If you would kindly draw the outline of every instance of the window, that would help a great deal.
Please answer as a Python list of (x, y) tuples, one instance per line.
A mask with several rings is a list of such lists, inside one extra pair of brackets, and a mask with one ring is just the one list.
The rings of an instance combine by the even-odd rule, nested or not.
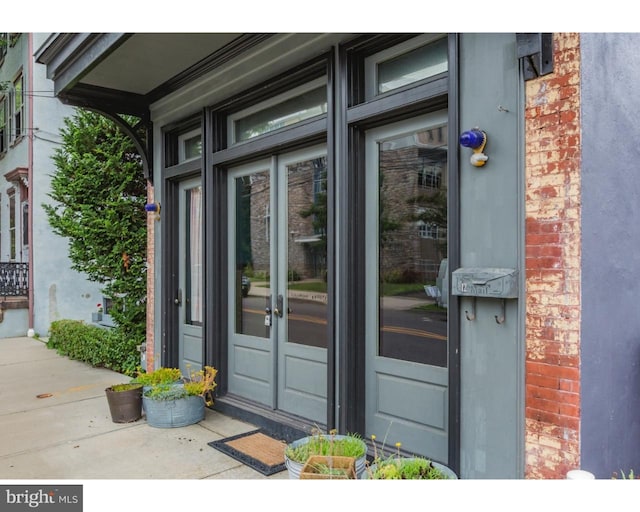
[(28, 221), (29, 215), (29, 206), (28, 202), (22, 202), (22, 243), (23, 247), (27, 247), (29, 244), (29, 233), (28, 229), (29, 225)]
[(448, 71), (447, 37), (440, 34), (425, 34), (375, 54), (365, 60), (366, 86), (366, 100), (372, 99), (376, 96), (439, 74)]
[(21, 73), (20, 75), (13, 83), (12, 100), (11, 123), (12, 121), (11, 140), (12, 142), (23, 135), (24, 128), (23, 123), (24, 118), (23, 113), (23, 77)]
[(433, 189), (439, 189), (441, 182), (441, 170), (439, 164), (429, 163), (424, 163), (422, 167), (418, 172), (418, 185), (420, 188)]
[(305, 120), (327, 112), (327, 100), (326, 77), (322, 77), (263, 102), (238, 112), (229, 117), (229, 132), (231, 136), (230, 143), (241, 142)]
[(10, 250), (9, 257), (10, 261), (16, 261), (16, 206), (15, 191), (11, 191), (9, 194), (9, 238)]
[(419, 233), (421, 238), (431, 239), (435, 239), (442, 238), (438, 236), (439, 234), (438, 225), (435, 223), (425, 223), (420, 220), (419, 227)]
[(201, 157), (202, 153), (202, 142), (200, 130), (196, 129), (178, 136), (178, 162), (180, 163)]
[(5, 96), (0, 96), (0, 153), (7, 151), (8, 142), (7, 123), (7, 102)]

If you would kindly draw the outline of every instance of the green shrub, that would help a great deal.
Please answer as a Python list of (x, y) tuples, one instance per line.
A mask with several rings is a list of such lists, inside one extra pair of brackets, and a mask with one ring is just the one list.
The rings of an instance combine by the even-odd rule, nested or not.
[(75, 320), (58, 320), (51, 324), (49, 340), (47, 344), (48, 348), (54, 349), (60, 354), (75, 360), (80, 360), (94, 367), (103, 367), (126, 375), (133, 376), (140, 363), (140, 355), (137, 348), (139, 343), (134, 339), (125, 336), (119, 328), (107, 329), (85, 324), (84, 322)]
[[(147, 197), (147, 182), (144, 176), (142, 161), (132, 139), (111, 120), (93, 111), (76, 109), (73, 116), (65, 118), (60, 133), (62, 144), (56, 148), (53, 158), (56, 171), (52, 174), (49, 196), (53, 201), (42, 205), (53, 232), (67, 239), (72, 269), (83, 272), (89, 280), (102, 284), (102, 294), (113, 301), (109, 313), (115, 323), (127, 337), (137, 339), (140, 345), (146, 337), (147, 214), (145, 208)], [(130, 125), (144, 126), (134, 118), (124, 117)]]

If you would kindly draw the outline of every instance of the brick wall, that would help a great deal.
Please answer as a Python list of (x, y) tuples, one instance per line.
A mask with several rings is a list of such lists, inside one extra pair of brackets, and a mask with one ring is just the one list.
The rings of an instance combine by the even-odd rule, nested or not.
[[(147, 220), (147, 307), (146, 336), (146, 353), (147, 371), (151, 371), (155, 368), (153, 366), (154, 358), (154, 299), (155, 295), (154, 282), (154, 242), (155, 214), (149, 212)], [(154, 202), (154, 192), (152, 184), (149, 181), (147, 185), (148, 195), (148, 203)]]
[(579, 440), (580, 424), (580, 199), (580, 40), (578, 34), (554, 34), (554, 73), (526, 83), (525, 129), (526, 133), (526, 192), (525, 205), (526, 223), (526, 393), (525, 406), (526, 438), (525, 478), (564, 478), (567, 471), (580, 466)]

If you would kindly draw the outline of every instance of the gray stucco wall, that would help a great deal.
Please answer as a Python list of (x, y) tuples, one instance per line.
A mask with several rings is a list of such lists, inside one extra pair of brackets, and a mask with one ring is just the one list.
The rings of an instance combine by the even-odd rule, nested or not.
[(592, 472), (599, 478), (610, 478), (613, 471), (634, 469), (636, 473), (640, 472), (640, 272), (640, 149), (638, 143), (638, 114), (640, 110), (640, 97), (637, 91), (640, 84), (640, 34), (583, 34), (581, 38), (582, 170), (582, 283), (581, 380), (582, 404), (581, 447), (582, 468)]

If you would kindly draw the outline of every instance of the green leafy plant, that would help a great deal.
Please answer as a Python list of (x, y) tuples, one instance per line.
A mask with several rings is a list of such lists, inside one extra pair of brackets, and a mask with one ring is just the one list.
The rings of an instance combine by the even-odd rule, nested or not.
[(296, 446), (288, 445), (285, 451), (288, 458), (296, 462), (303, 464), (313, 455), (326, 455), (353, 457), (357, 459), (365, 455), (366, 451), (366, 445), (358, 434), (348, 434), (343, 437), (337, 438), (335, 430), (330, 431), (329, 434), (324, 434), (318, 430), (309, 438), (308, 442)]
[(205, 401), (206, 405), (213, 405), (213, 391), (216, 387), (215, 378), (217, 374), (217, 370), (210, 366), (206, 366), (198, 371), (190, 372), (189, 377), (183, 379), (181, 369), (162, 367), (148, 373), (141, 373), (133, 380), (149, 388), (144, 393), (145, 397), (156, 400), (174, 400), (190, 396), (201, 396)]
[(406, 457), (402, 456), (400, 450), (401, 446), (400, 442), (396, 443), (396, 452), (386, 456), (384, 454), (384, 444), (379, 455), (376, 443), (376, 435), (371, 436), (374, 449), (374, 458), (371, 464), (367, 464), (367, 475), (369, 479), (405, 479), (409, 480), (422, 479), (448, 479), (449, 477), (437, 467), (428, 459), (421, 457)]
[(179, 385), (167, 383), (163, 383), (152, 386), (144, 392), (144, 396), (150, 399), (157, 400), (177, 400), (189, 396), (183, 385)]
[(140, 363), (140, 355), (137, 349), (139, 341), (126, 336), (122, 331), (113, 329), (105, 329), (86, 324), (82, 321), (63, 319), (51, 323), (47, 347), (55, 350), (60, 354), (76, 360), (82, 361), (94, 367), (102, 367), (131, 376), (135, 375), (136, 370)]
[(168, 368), (162, 367), (149, 372), (141, 372), (135, 377), (134, 382), (140, 383), (144, 386), (158, 386), (164, 384), (172, 384), (180, 381), (182, 377), (181, 371), (176, 368)]
[(115, 392), (120, 392), (129, 391), (129, 390), (142, 388), (142, 384), (131, 382), (129, 383), (125, 383), (117, 384), (111, 386), (111, 390)]
[[(52, 156), (56, 169), (52, 176), (49, 196), (54, 202), (42, 205), (52, 230), (69, 241), (69, 256), (73, 269), (85, 273), (89, 279), (104, 285), (103, 292), (112, 302), (109, 312), (118, 330), (136, 347), (144, 342), (146, 335), (146, 283), (147, 215), (144, 207), (147, 199), (146, 183), (141, 159), (132, 140), (111, 120), (95, 112), (76, 108), (74, 115), (65, 119), (60, 132), (62, 144)], [(136, 118), (126, 118), (132, 125)]]

